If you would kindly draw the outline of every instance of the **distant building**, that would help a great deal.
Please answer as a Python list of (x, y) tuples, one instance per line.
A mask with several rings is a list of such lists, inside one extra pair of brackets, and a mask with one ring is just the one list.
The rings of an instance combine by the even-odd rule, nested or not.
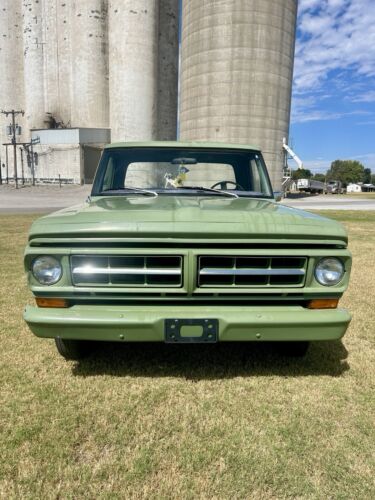
[(350, 183), (347, 187), (347, 193), (358, 193), (362, 192), (362, 186), (359, 184)]

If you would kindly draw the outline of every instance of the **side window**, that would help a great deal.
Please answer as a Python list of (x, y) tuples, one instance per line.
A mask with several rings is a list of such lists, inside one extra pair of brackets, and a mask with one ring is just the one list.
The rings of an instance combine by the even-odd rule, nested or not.
[(113, 158), (111, 157), (110, 156), (107, 166), (103, 182), (103, 191), (113, 188), (113, 181), (114, 171)]

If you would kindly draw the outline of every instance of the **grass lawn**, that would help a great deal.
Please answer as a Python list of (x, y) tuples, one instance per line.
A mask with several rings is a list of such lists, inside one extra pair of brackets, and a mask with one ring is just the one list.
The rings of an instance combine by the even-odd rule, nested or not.
[(216, 498), (231, 499), (306, 498), (371, 499), (375, 496), (375, 212), (329, 212), (329, 216), (342, 220), (350, 231), (350, 247), (355, 258), (350, 288), (341, 303), (355, 314), (349, 330), (341, 343), (313, 344), (306, 358), (301, 360), (281, 358), (269, 345), (259, 344), (203, 346), (126, 345), (104, 346), (100, 352), (81, 363), (66, 362), (58, 355), (52, 341), (38, 339), (29, 332), (22, 319), (23, 305), (33, 301), (27, 289), (21, 261), (31, 215), (0, 215), (1, 302), (0, 319), (1, 342), (0, 365), (0, 498), (122, 498)]

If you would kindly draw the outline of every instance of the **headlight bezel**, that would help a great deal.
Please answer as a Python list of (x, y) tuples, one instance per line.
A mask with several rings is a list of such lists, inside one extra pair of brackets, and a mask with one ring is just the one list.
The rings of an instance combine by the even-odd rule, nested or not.
[[(345, 275), (345, 265), (343, 261), (337, 257), (324, 257), (319, 259), (315, 266), (314, 271), (314, 276), (316, 281), (321, 285), (326, 287), (330, 287), (339, 285), (342, 281)], [(325, 272), (328, 273), (339, 273), (339, 276), (335, 279), (323, 279), (321, 274)], [(324, 270), (324, 263), (326, 264), (326, 268)], [(330, 267), (329, 263), (330, 261)]]
[[(50, 255), (38, 255), (32, 260), (30, 268), (31, 273), (34, 278), (40, 285), (45, 286), (51, 286), (59, 282), (63, 275), (63, 268), (61, 262), (57, 257)], [(42, 273), (44, 264), (44, 271), (47, 272), (44, 279)], [(40, 264), (39, 270), (35, 267), (38, 265), (38, 261)], [(51, 273), (54, 268), (56, 271), (55, 273)], [(50, 274), (48, 274), (48, 270)]]

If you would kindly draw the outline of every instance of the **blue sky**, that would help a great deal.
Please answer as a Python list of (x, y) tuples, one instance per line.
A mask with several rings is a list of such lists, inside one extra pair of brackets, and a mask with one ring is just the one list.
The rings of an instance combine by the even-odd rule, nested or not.
[(375, 0), (299, 0), (299, 8), (291, 119), (290, 142), (307, 167), (314, 172), (325, 171), (334, 159), (357, 159), (375, 172)]

